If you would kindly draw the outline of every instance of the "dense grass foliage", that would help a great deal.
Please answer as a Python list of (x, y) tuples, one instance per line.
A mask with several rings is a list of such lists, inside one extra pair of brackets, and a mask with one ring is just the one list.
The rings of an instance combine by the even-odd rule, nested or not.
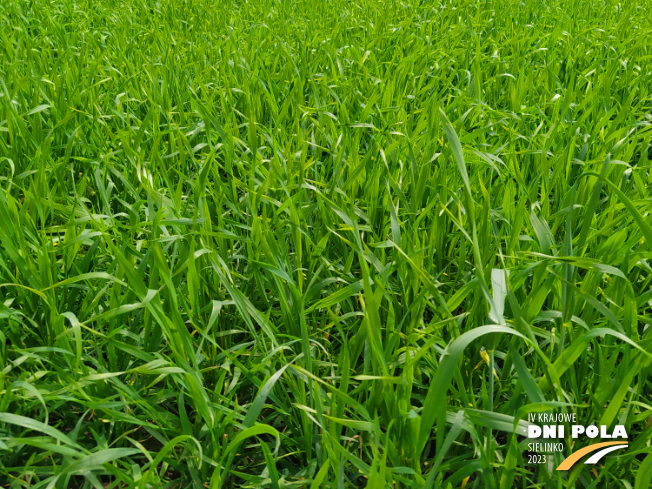
[[(237, 487), (296, 488), (648, 488), (652, 477), (652, 315), (652, 199), (652, 3), (645, 1), (587, 0), (359, 0), (275, 0), (210, 2), (206, 0), (1, 0), (0, 8), (0, 484), (13, 488)], [(526, 413), (545, 411), (575, 413), (582, 424), (626, 425), (630, 445), (593, 466), (578, 465), (568, 473), (553, 470), (569, 453), (589, 442), (565, 439), (566, 449), (540, 465), (527, 464)]]

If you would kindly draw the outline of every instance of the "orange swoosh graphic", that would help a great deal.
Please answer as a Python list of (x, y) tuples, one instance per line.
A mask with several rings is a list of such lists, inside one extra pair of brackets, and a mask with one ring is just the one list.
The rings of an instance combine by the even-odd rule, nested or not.
[(580, 459), (587, 454), (597, 450), (604, 447), (621, 444), (621, 445), (626, 443), (626, 441), (617, 441), (613, 442), (606, 442), (594, 444), (588, 446), (577, 451), (572, 454), (567, 458), (558, 466), (556, 470), (568, 470)]

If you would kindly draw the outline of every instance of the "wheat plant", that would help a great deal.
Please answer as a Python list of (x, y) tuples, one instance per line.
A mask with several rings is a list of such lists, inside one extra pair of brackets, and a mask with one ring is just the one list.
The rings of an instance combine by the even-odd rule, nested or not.
[[(637, 0), (247, 0), (0, 0), (0, 486), (8, 488), (364, 488), (597, 488), (649, 489), (652, 477), (652, 194), (652, 2)], [(537, 465), (527, 463), (528, 413), (574, 413), (582, 422), (626, 427), (629, 447), (594, 464), (557, 472), (555, 468), (578, 444), (566, 435), (564, 451)]]

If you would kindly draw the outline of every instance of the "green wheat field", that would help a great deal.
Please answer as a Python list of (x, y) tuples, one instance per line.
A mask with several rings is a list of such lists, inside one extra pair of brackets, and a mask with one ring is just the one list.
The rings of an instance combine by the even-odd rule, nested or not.
[[(0, 487), (57, 489), (188, 488), (650, 489), (652, 473), (652, 1), (630, 0), (0, 0)], [(574, 413), (580, 423), (626, 427), (628, 447), (592, 464), (554, 470), (572, 452), (597, 440), (563, 438), (563, 452), (547, 454), (545, 463), (531, 463), (528, 415)]]

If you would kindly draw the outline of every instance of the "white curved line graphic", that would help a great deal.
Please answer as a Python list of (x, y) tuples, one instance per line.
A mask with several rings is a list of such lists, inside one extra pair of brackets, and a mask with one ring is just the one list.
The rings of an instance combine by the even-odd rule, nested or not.
[(617, 445), (615, 446), (611, 446), (601, 450), (596, 453), (589, 458), (584, 464), (596, 464), (602, 458), (609, 453), (616, 450), (627, 447), (629, 445)]

